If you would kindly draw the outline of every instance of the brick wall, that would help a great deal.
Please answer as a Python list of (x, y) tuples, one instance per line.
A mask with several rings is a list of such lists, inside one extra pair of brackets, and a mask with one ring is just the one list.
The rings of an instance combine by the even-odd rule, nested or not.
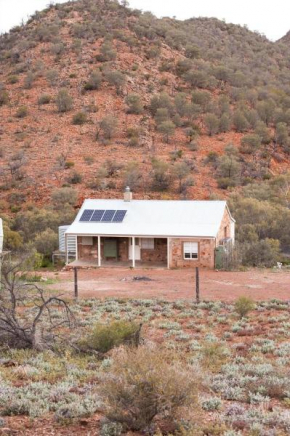
[(217, 246), (220, 245), (220, 241), (225, 238), (231, 237), (235, 236), (231, 234), (231, 219), (229, 213), (227, 209), (225, 209), (224, 213), (218, 233), (216, 242)]
[[(97, 261), (98, 257), (98, 238), (93, 236), (93, 245), (84, 245), (82, 237), (77, 237), (78, 251), (78, 259), (88, 261)], [(117, 247), (118, 259), (121, 261), (128, 261), (128, 256), (129, 242), (128, 238), (117, 238)], [(104, 259), (104, 238), (101, 238), (101, 251), (102, 259)]]
[[(143, 249), (141, 244), (141, 261), (148, 262), (156, 262), (161, 263), (159, 262), (167, 263), (167, 239), (155, 238), (154, 241), (154, 249)], [(141, 239), (140, 242), (142, 244)]]
[[(213, 269), (214, 267), (214, 257), (215, 243), (215, 239), (205, 239), (193, 238), (191, 239), (175, 238), (169, 240), (170, 256), (170, 260), (169, 262), (170, 268), (188, 268), (201, 267)], [(184, 242), (198, 242), (199, 246), (199, 255), (198, 259), (190, 260), (184, 258), (183, 250), (183, 246)]]

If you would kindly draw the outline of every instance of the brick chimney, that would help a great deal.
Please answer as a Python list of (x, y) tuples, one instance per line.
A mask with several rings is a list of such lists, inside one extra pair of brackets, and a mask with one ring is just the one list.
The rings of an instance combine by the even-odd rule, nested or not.
[(132, 199), (132, 191), (131, 193), (130, 188), (128, 185), (125, 189), (124, 194), (124, 201), (126, 202), (130, 202)]

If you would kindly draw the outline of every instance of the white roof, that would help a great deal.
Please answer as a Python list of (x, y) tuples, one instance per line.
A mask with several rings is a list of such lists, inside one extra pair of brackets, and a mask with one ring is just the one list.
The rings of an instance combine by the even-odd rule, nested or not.
[[(78, 235), (124, 236), (165, 237), (205, 237), (216, 238), (224, 212), (227, 206), (225, 201), (197, 201), (145, 200), (132, 200), (128, 203), (123, 200), (99, 199), (87, 199), (83, 204), (75, 220), (65, 234)], [(126, 210), (127, 212), (122, 223), (80, 222), (79, 220), (85, 209)]]

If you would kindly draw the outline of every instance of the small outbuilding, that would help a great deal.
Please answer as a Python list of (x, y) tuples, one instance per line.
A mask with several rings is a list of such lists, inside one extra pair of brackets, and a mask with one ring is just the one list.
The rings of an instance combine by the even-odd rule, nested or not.
[(65, 241), (66, 263), (68, 264), (71, 242), (75, 237), (75, 260), (69, 265), (76, 266), (125, 266), (132, 267), (139, 266), (148, 267), (189, 268), (198, 266), (213, 269), (215, 265), (215, 257), (221, 247), (227, 247), (234, 243), (235, 231), (235, 222), (225, 201), (209, 201), (133, 200), (130, 189), (126, 188), (123, 199), (89, 199), (85, 200), (73, 223), (65, 230)]

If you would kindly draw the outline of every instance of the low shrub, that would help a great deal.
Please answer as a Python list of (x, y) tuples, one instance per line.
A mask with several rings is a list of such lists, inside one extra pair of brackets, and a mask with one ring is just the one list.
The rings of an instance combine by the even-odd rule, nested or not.
[(75, 125), (82, 125), (86, 123), (87, 121), (87, 114), (84, 112), (77, 112), (73, 117), (72, 123)]
[(18, 118), (23, 118), (27, 116), (28, 114), (28, 108), (25, 106), (20, 106), (16, 112), (15, 116)]
[(198, 375), (183, 362), (178, 361), (175, 355), (163, 350), (143, 346), (136, 349), (122, 349), (114, 356), (114, 360), (109, 372), (103, 379), (100, 389), (106, 405), (106, 415), (108, 419), (122, 424), (124, 429), (138, 431), (143, 430), (151, 424), (156, 416), (170, 423), (176, 418), (181, 407), (192, 406), (197, 400), (197, 385)]
[(51, 96), (48, 94), (42, 94), (38, 99), (38, 104), (40, 105), (44, 105), (49, 104), (51, 100)]
[(253, 300), (249, 297), (244, 296), (240, 296), (235, 303), (235, 308), (236, 312), (240, 315), (241, 318), (245, 317), (250, 311), (254, 310), (255, 306), (255, 304)]
[(96, 324), (91, 334), (85, 339), (80, 342), (81, 349), (86, 350), (95, 350), (101, 353), (105, 353), (115, 347), (125, 343), (134, 343), (138, 346), (138, 333), (140, 330), (140, 326), (139, 326), (133, 322), (125, 321), (116, 321), (106, 325), (102, 324)]

